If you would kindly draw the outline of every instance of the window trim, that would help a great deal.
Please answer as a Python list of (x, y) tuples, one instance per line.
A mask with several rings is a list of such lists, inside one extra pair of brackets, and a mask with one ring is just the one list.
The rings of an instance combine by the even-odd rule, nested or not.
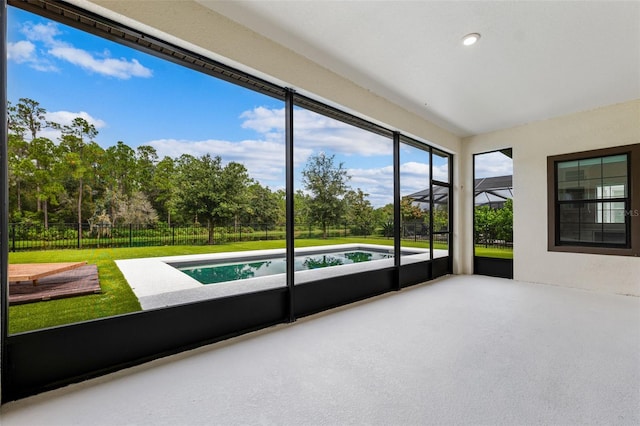
[[(640, 256), (640, 143), (621, 146), (551, 156), (547, 156), (547, 173), (548, 251), (625, 256)], [(629, 195), (630, 203), (628, 213), (630, 217), (628, 228), (629, 247), (613, 247), (590, 245), (586, 243), (579, 243), (574, 245), (565, 243), (559, 244), (559, 229), (556, 215), (557, 199), (557, 183), (556, 164), (560, 162), (615, 155), (628, 154), (628, 167)]]

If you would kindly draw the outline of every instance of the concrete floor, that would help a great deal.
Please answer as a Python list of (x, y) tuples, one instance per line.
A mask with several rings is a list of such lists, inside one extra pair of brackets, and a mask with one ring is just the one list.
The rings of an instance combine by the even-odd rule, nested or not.
[(243, 424), (311, 425), (375, 424), (394, 425), (433, 424), (617, 424), (640, 425), (640, 298), (474, 276), (453, 276), (420, 286), (213, 345), (2, 406), (0, 423), (4, 426), (21, 425), (152, 425)]

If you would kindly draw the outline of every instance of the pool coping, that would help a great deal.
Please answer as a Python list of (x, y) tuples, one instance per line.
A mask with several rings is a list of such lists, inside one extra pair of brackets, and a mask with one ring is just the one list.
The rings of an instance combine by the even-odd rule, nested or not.
[[(203, 300), (259, 291), (286, 286), (286, 275), (282, 274), (205, 285), (170, 265), (175, 264), (205, 261), (218, 262), (237, 258), (241, 255), (241, 259), (262, 258), (266, 256), (283, 256), (285, 249), (258, 250), (161, 257), (115, 260), (115, 262), (139, 300), (143, 310), (155, 309)], [(296, 285), (307, 282), (366, 271), (394, 267), (394, 259), (382, 259), (373, 261), (343, 265), (311, 270), (299, 271), (295, 274)], [(353, 243), (347, 244), (316, 246), (296, 249), (296, 255), (324, 251), (367, 249), (393, 251), (393, 246)], [(412, 251), (416, 254), (401, 257), (402, 264), (409, 264), (429, 260), (429, 249), (403, 247), (402, 251)], [(434, 258), (446, 256), (447, 250), (434, 250)]]

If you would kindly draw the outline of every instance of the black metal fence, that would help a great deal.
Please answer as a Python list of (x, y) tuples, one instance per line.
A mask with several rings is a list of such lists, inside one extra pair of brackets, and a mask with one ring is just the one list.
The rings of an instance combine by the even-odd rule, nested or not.
[(497, 238), (492, 232), (487, 231), (483, 232), (475, 232), (474, 240), (475, 245), (487, 248), (513, 249), (513, 241), (502, 239)]
[[(169, 226), (163, 223), (142, 226), (132, 225), (95, 225), (84, 224), (80, 226), (76, 223), (50, 224), (46, 229), (42, 223), (10, 223), (8, 229), (9, 251), (21, 251), (84, 248), (103, 248), (221, 244), (232, 242), (267, 240), (285, 240), (286, 226), (273, 224), (231, 224), (223, 226), (215, 226), (210, 229), (206, 226), (192, 225)], [(349, 224), (328, 227), (326, 231), (315, 225), (295, 225), (295, 238), (330, 238), (343, 237), (384, 238), (391, 239), (394, 234), (389, 232), (389, 226), (380, 226), (367, 235), (354, 226)], [(407, 240), (429, 242), (428, 226), (422, 224), (404, 223), (402, 227), (402, 239)], [(435, 234), (433, 240), (444, 245), (448, 242), (448, 235)]]

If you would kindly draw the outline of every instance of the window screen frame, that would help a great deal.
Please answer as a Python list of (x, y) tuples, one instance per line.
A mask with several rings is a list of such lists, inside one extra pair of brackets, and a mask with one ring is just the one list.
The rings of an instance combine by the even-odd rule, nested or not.
[[(627, 256), (640, 256), (640, 144), (634, 144), (551, 156), (547, 156), (548, 234), (548, 251)], [(560, 241), (560, 221), (558, 215), (560, 203), (558, 199), (558, 180), (557, 165), (563, 162), (598, 158), (618, 155), (627, 154), (627, 161), (628, 203), (625, 207), (626, 231), (626, 241), (624, 245), (618, 244), (579, 242), (572, 243)], [(607, 198), (597, 201), (608, 202)]]

